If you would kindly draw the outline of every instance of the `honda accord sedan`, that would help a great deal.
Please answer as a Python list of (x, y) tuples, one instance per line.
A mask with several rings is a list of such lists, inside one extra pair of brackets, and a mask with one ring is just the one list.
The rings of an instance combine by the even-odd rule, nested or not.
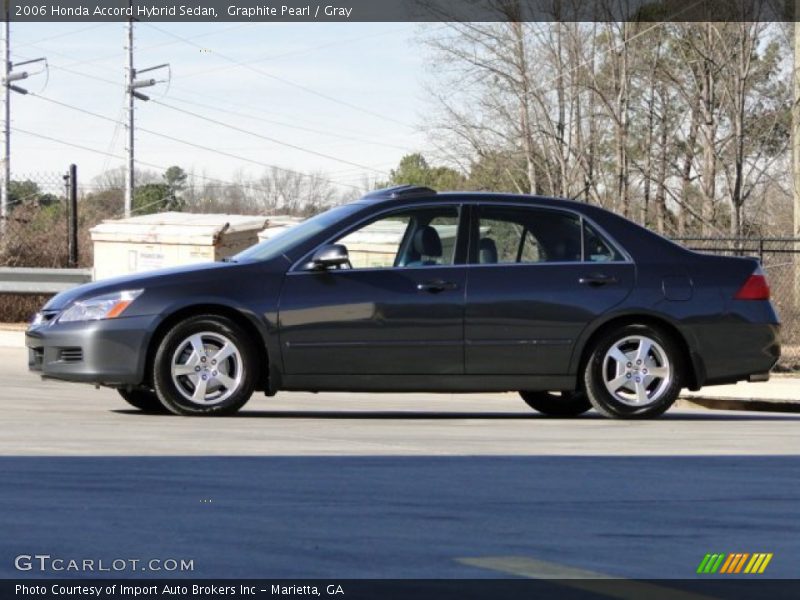
[(712, 256), (692, 252), (604, 209), (577, 202), (550, 198), (482, 193), (438, 193), (427, 188), (403, 186), (373, 192), (357, 201), (328, 210), (226, 260), (94, 282), (57, 295), (45, 305), (26, 331), (30, 368), (49, 378), (114, 387), (127, 402), (144, 411), (168, 411), (182, 415), (229, 415), (240, 409), (256, 390), (270, 396), (281, 390), (376, 392), (519, 392), (526, 404), (546, 415), (568, 417), (593, 409), (612, 418), (645, 418), (660, 415), (674, 403), (681, 389), (767, 378), (779, 355), (779, 324), (760, 265), (754, 258)]

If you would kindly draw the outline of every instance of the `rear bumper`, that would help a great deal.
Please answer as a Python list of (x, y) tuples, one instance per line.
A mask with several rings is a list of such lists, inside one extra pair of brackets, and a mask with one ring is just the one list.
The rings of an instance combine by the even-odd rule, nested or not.
[(61, 324), (55, 321), (29, 329), (26, 333), (29, 369), (40, 372), (43, 377), (69, 381), (95, 383), (105, 385), (136, 385), (143, 382), (145, 357), (154, 317), (120, 318), (115, 319)]
[(700, 385), (712, 385), (734, 383), (740, 381), (766, 381), (769, 377), (769, 373), (780, 357), (780, 324), (728, 322), (724, 323), (697, 326), (693, 328), (698, 342), (699, 350), (698, 354), (702, 357), (704, 372)]

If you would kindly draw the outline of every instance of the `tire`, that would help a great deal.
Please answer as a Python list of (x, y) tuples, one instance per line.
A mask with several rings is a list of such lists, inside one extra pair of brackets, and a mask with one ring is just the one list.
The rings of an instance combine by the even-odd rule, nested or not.
[(156, 393), (150, 390), (140, 389), (117, 389), (119, 395), (130, 405), (146, 413), (161, 414), (168, 412), (160, 401)]
[(682, 384), (684, 370), (680, 350), (672, 337), (655, 328), (644, 325), (627, 325), (603, 335), (594, 345), (584, 370), (584, 383), (588, 398), (596, 410), (607, 417), (625, 419), (640, 419), (657, 417), (669, 409), (678, 397)]
[(198, 315), (182, 321), (169, 330), (158, 346), (153, 365), (153, 378), (155, 390), (162, 405), (174, 414), (189, 416), (229, 415), (238, 411), (250, 398), (254, 390), (257, 378), (256, 352), (249, 337), (237, 324), (225, 317), (214, 315)]
[(576, 417), (586, 412), (592, 408), (591, 404), (585, 393), (581, 391), (573, 392), (521, 391), (520, 396), (530, 407), (546, 416), (555, 417)]

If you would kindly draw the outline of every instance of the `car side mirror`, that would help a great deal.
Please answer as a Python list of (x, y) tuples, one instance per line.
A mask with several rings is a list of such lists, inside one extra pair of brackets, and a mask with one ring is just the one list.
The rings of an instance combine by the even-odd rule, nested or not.
[(315, 252), (312, 258), (310, 266), (312, 269), (321, 270), (338, 267), (349, 263), (349, 255), (346, 246), (339, 244), (330, 244), (322, 247)]

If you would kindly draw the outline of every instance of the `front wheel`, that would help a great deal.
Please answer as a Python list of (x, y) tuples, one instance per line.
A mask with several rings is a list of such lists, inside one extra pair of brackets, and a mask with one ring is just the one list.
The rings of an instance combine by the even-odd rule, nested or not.
[(585, 393), (581, 391), (570, 392), (526, 391), (520, 391), (520, 396), (530, 407), (547, 416), (558, 417), (573, 417), (578, 416), (590, 410), (592, 406)]
[(189, 318), (179, 323), (168, 332), (159, 345), (153, 365), (153, 376), (155, 389), (162, 404), (173, 413), (181, 415), (226, 415), (235, 413), (248, 401), (255, 388), (257, 366), (255, 360), (256, 353), (246, 333), (230, 319), (214, 315), (202, 315)]
[(143, 389), (124, 389), (120, 388), (118, 391), (119, 395), (130, 405), (146, 413), (158, 414), (159, 413), (167, 413), (167, 409), (163, 406), (155, 392)]
[(660, 415), (670, 408), (677, 398), (681, 389), (682, 373), (681, 355), (677, 346), (671, 337), (656, 329), (645, 325), (629, 325), (607, 333), (594, 346), (584, 372), (584, 382), (588, 398), (597, 411), (606, 416), (614, 418), (652, 418)]

